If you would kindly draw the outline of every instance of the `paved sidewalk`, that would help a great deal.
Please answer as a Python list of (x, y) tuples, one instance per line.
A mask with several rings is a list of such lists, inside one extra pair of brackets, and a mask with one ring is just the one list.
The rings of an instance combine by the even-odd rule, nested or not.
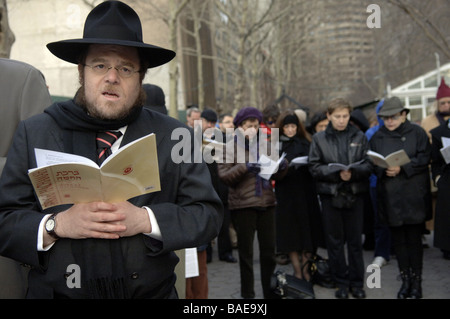
[[(440, 250), (432, 246), (432, 234), (425, 236), (428, 243), (429, 247), (424, 249), (424, 266), (422, 278), (423, 299), (450, 299), (450, 260), (443, 259)], [(239, 267), (238, 263), (227, 263), (219, 260), (217, 256), (217, 247), (213, 247), (213, 260), (208, 265), (209, 293), (209, 299), (241, 299), (240, 292), (240, 280)], [(398, 277), (398, 269), (395, 257), (385, 266), (381, 268), (381, 288), (365, 288), (367, 299), (396, 299), (397, 293), (401, 285), (401, 281)], [(254, 270), (255, 274), (255, 291), (257, 300), (263, 298), (261, 286), (257, 244), (255, 238)], [(325, 288), (315, 285), (314, 290), (316, 295), (316, 299), (335, 299), (334, 295), (335, 289)], [(365, 266), (367, 267), (373, 260), (373, 251), (364, 251)], [(277, 264), (277, 269), (281, 269), (290, 274), (292, 273), (292, 266), (289, 264), (282, 266)], [(325, 249), (319, 249), (318, 253), (325, 258), (328, 256)], [(233, 250), (233, 255), (238, 259), (238, 254), (237, 250)], [(369, 272), (366, 277), (372, 274)]]

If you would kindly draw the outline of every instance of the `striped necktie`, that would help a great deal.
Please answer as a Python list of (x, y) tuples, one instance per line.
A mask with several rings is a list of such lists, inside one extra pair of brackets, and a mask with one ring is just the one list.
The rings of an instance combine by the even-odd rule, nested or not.
[(107, 131), (103, 132), (98, 132), (97, 135), (96, 139), (97, 147), (98, 161), (99, 165), (110, 155), (111, 155), (111, 147), (122, 135), (123, 134), (119, 131)]

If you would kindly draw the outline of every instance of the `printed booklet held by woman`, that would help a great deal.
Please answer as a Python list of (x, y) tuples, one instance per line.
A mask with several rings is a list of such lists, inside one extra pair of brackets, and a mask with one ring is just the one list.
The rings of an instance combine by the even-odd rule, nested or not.
[(410, 162), (410, 158), (409, 157), (403, 149), (398, 151), (397, 151), (390, 154), (386, 156), (385, 157), (380, 154), (370, 150), (368, 151), (367, 155), (369, 155), (375, 165), (385, 168), (396, 166), (401, 166)]

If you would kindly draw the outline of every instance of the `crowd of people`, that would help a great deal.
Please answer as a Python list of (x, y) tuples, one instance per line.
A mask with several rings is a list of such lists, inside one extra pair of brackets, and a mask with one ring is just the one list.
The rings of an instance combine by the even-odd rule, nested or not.
[[(177, 298), (175, 267), (179, 260), (174, 251), (196, 247), (200, 276), (186, 279), (186, 299), (204, 299), (208, 297), (207, 263), (212, 260), (213, 240), (217, 240), (219, 260), (239, 264), (242, 298), (255, 298), (253, 260), (255, 234), (258, 240), (263, 298), (276, 298), (271, 285), (277, 255), (286, 255), (292, 265), (293, 275), (300, 280), (311, 282), (313, 275), (309, 266), (319, 247), (326, 248), (336, 298), (365, 298), (364, 283), (363, 237), (365, 220), (374, 218), (374, 263), (381, 267), (395, 254), (402, 283), (397, 295), (399, 299), (422, 298), (423, 247), (421, 240), (426, 221), (434, 219), (434, 245), (442, 250), (443, 258), (450, 259), (450, 226), (448, 194), (450, 179), (450, 161), (441, 150), (450, 142), (450, 89), (443, 79), (436, 96), (437, 110), (420, 126), (407, 120), (408, 110), (397, 97), (385, 98), (377, 107), (378, 124), (373, 127), (346, 99), (336, 98), (329, 102), (327, 109), (308, 118), (304, 110), (282, 110), (276, 105), (270, 105), (262, 111), (254, 107), (244, 107), (235, 114), (217, 114), (213, 109), (191, 106), (186, 113), (187, 125), (167, 116), (162, 89), (142, 83), (148, 69), (165, 64), (174, 58), (175, 52), (143, 42), (140, 18), (131, 7), (119, 1), (106, 1), (93, 8), (86, 20), (83, 38), (49, 43), (47, 47), (56, 57), (78, 66), (80, 86), (73, 99), (51, 104), (43, 75), (31, 66), (0, 59), (0, 79), (5, 113), (3, 126), (9, 134), (2, 141), (0, 192), (0, 298)], [(56, 206), (43, 211), (28, 176), (29, 170), (37, 167), (36, 148), (80, 155), (101, 163), (102, 154), (115, 152), (121, 147), (151, 133), (156, 133), (161, 190), (116, 203), (95, 202)], [(194, 132), (201, 126), (205, 147), (219, 146), (210, 151), (213, 161), (176, 163), (170, 160), (176, 143), (170, 133), (181, 127)], [(369, 149), (385, 156), (403, 149), (409, 159), (401, 165), (377, 166), (368, 154)], [(278, 151), (279, 165), (272, 174), (262, 174), (261, 156)], [(68, 286), (69, 265), (79, 265), (83, 271), (82, 284), (76, 289)], [(116, 139), (100, 147), (95, 143), (105, 131)], [(233, 257), (233, 246), (237, 246), (238, 258)], [(195, 153), (193, 142), (188, 152)]]
[[(421, 125), (410, 122), (407, 117), (409, 111), (397, 96), (380, 100), (376, 107), (377, 121), (371, 124), (359, 109), (354, 110), (349, 101), (339, 98), (330, 101), (327, 109), (313, 114), (310, 119), (294, 109), (282, 110), (276, 105), (270, 105), (261, 111), (252, 107), (246, 107), (238, 111), (233, 119), (235, 136), (244, 135), (245, 139), (235, 138), (224, 141), (233, 144), (234, 152), (225, 152), (223, 160), (217, 164), (217, 178), (228, 187), (228, 196), (225, 200), (231, 216), (231, 225), (236, 231), (242, 298), (254, 298), (253, 244), (256, 233), (259, 246), (262, 287), (264, 298), (274, 297), (270, 282), (278, 257), (283, 255), (292, 266), (293, 275), (301, 280), (312, 281), (310, 263), (320, 246), (326, 249), (336, 298), (345, 299), (351, 294), (354, 298), (365, 298), (363, 245), (369, 234), (373, 235), (374, 264), (382, 268), (395, 254), (402, 283), (396, 297), (400, 299), (422, 299), (423, 235), (427, 230), (424, 223), (434, 219), (434, 245), (442, 250), (443, 258), (449, 259), (449, 220), (444, 211), (450, 207), (443, 193), (448, 190), (448, 167), (440, 151), (450, 132), (450, 90), (443, 79), (436, 96), (437, 111), (430, 116), (441, 120), (431, 127)], [(276, 138), (280, 156), (285, 156), (276, 173), (268, 180), (262, 178), (258, 147), (261, 136)], [(368, 154), (369, 150), (385, 156), (403, 149), (409, 158), (407, 163), (387, 167), (377, 166)], [(237, 161), (238, 147), (246, 151), (245, 163)], [(432, 186), (437, 187), (436, 202), (436, 214), (433, 213)], [(264, 135), (248, 133), (252, 131), (262, 130)], [(272, 134), (278, 128), (279, 134)]]

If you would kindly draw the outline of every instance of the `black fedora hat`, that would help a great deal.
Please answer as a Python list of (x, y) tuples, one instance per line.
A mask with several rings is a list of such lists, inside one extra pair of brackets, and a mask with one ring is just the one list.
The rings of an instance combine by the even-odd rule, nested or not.
[(80, 55), (90, 44), (103, 44), (120, 45), (138, 48), (141, 52), (141, 57), (147, 60), (150, 68), (159, 66), (168, 62), (174, 58), (176, 54), (173, 51), (156, 46), (144, 43), (143, 40), (141, 22), (138, 15), (132, 8), (120, 1), (105, 1), (94, 8), (87, 16), (84, 27), (83, 38), (81, 39), (64, 40), (47, 44), (47, 48), (57, 57), (68, 62), (78, 64)]

